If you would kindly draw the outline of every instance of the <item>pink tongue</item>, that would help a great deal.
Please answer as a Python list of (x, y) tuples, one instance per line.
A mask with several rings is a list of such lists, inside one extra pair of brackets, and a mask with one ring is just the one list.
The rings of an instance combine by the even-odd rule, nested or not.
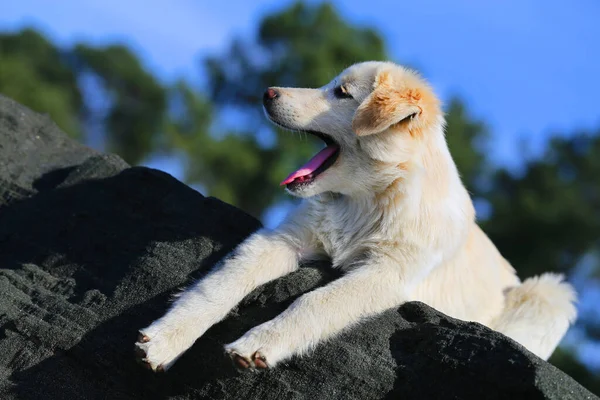
[(292, 182), (297, 178), (304, 177), (312, 173), (317, 169), (331, 156), (338, 150), (337, 146), (328, 146), (322, 150), (312, 158), (304, 165), (299, 169), (288, 176), (284, 181), (280, 183), (281, 186), (286, 185)]

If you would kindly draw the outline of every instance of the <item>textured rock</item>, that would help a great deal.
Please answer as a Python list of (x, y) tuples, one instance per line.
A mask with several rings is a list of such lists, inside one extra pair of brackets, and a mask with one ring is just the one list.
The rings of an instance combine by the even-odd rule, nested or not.
[(0, 96), (0, 398), (5, 399), (318, 399), (507, 399), (590, 399), (595, 397), (569, 377), (509, 339), (478, 324), (454, 320), (420, 303), (411, 303), (366, 322), (318, 348), (310, 356), (289, 361), (275, 369), (259, 373), (237, 372), (223, 353), (222, 345), (240, 337), (246, 330), (277, 315), (299, 295), (337, 277), (326, 265), (304, 266), (299, 271), (253, 292), (226, 320), (212, 328), (165, 374), (153, 374), (134, 363), (133, 346), (138, 330), (165, 312), (171, 294), (202, 274), (215, 262), (260, 225), (257, 220), (215, 198), (207, 198), (162, 172), (145, 168), (131, 168), (117, 156), (100, 154), (70, 140), (50, 121)]

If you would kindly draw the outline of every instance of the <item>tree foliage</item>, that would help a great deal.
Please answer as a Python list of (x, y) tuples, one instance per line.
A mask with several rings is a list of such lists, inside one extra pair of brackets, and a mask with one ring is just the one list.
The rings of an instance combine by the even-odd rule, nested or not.
[(567, 138), (556, 138), (552, 140), (542, 158), (528, 161), (523, 172), (517, 175), (504, 170), (497, 171), (487, 198), (491, 204), (493, 212), (489, 220), (484, 225), (485, 230), (497, 246), (503, 250), (503, 255), (515, 265), (523, 276), (530, 276), (550, 270), (566, 273), (587, 254), (597, 249), (600, 244), (600, 157), (600, 131), (589, 134), (577, 134)]
[(104, 119), (103, 129), (108, 133), (106, 137), (109, 150), (119, 153), (128, 161), (132, 163), (138, 163), (149, 153), (153, 150), (153, 139), (161, 132), (166, 103), (166, 90), (157, 82), (156, 78), (143, 68), (138, 58), (127, 48), (121, 45), (114, 45), (103, 48), (94, 48), (81, 44), (76, 46), (72, 54), (72, 61), (79, 74), (89, 74), (98, 79), (105, 94), (108, 98), (109, 108)]
[(0, 35), (0, 92), (40, 112), (48, 113), (58, 125), (75, 138), (81, 135), (81, 129), (79, 115), (83, 103), (80, 89), (78, 85), (76, 72), (68, 65), (68, 54), (55, 46), (39, 33), (29, 28), (19, 33)]

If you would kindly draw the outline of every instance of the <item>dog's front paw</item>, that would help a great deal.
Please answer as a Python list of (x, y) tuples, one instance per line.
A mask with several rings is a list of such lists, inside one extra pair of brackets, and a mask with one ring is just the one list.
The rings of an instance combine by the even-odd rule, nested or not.
[(259, 351), (254, 352), (253, 354), (248, 357), (241, 354), (233, 348), (226, 347), (226, 351), (234, 363), (237, 368), (242, 369), (265, 369), (269, 368), (266, 357)]
[(163, 372), (169, 369), (174, 363), (191, 345), (181, 334), (180, 330), (154, 330), (150, 327), (141, 331), (135, 344), (135, 351), (137, 360), (142, 363), (145, 367), (156, 372)]
[(236, 341), (225, 346), (225, 350), (236, 366), (240, 369), (250, 369), (250, 370), (270, 368), (287, 356), (281, 351), (282, 347), (277, 339), (281, 335), (273, 334), (273, 327), (268, 322), (249, 331)]

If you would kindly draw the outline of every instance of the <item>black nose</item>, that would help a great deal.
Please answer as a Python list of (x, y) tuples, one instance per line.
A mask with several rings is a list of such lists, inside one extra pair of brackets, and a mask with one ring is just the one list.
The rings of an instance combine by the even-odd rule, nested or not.
[(263, 96), (263, 102), (265, 106), (269, 105), (279, 94), (278, 93), (275, 89), (271, 88), (268, 88), (265, 92)]

